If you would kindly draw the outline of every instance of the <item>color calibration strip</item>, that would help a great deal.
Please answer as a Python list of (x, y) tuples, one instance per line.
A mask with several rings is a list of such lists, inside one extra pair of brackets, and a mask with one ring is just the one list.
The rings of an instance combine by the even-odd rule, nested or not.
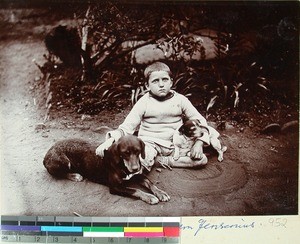
[(38, 243), (157, 243), (180, 243), (180, 217), (64, 217), (42, 216), (37, 217), (33, 216), (1, 216), (1, 242)]

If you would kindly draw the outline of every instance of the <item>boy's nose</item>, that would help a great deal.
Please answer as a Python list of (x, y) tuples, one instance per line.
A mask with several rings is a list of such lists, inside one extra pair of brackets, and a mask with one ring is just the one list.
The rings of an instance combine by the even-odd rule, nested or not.
[(160, 88), (162, 86), (164, 86), (164, 84), (163, 80), (159, 80), (159, 84)]

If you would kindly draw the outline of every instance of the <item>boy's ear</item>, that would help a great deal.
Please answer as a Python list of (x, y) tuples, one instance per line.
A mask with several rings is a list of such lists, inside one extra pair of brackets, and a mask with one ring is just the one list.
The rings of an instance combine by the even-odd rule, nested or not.
[(149, 89), (149, 83), (147, 82), (145, 82), (145, 85), (146, 89)]

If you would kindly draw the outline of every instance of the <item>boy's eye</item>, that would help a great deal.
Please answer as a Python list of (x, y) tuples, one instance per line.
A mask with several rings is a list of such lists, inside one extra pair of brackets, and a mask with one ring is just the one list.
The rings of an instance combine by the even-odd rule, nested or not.
[[(154, 79), (156, 80), (152, 80), (151, 83), (155, 84), (159, 82), (159, 79)], [(170, 80), (167, 78), (162, 78), (163, 83), (164, 82), (168, 82)]]

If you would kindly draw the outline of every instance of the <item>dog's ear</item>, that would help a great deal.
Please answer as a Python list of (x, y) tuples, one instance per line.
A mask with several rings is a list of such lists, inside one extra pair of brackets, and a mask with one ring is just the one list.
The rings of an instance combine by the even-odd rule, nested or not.
[(179, 134), (182, 135), (185, 133), (185, 126), (183, 125), (179, 127), (181, 128), (178, 129)]
[(141, 156), (144, 160), (145, 158), (145, 144), (140, 138), (139, 140), (141, 147)]
[(196, 126), (201, 127), (201, 124), (199, 120), (197, 119), (193, 120), (192, 123)]
[(114, 142), (109, 148), (107, 151), (109, 155), (112, 159), (115, 162), (119, 162), (120, 154), (118, 146), (119, 145), (118, 142)]

